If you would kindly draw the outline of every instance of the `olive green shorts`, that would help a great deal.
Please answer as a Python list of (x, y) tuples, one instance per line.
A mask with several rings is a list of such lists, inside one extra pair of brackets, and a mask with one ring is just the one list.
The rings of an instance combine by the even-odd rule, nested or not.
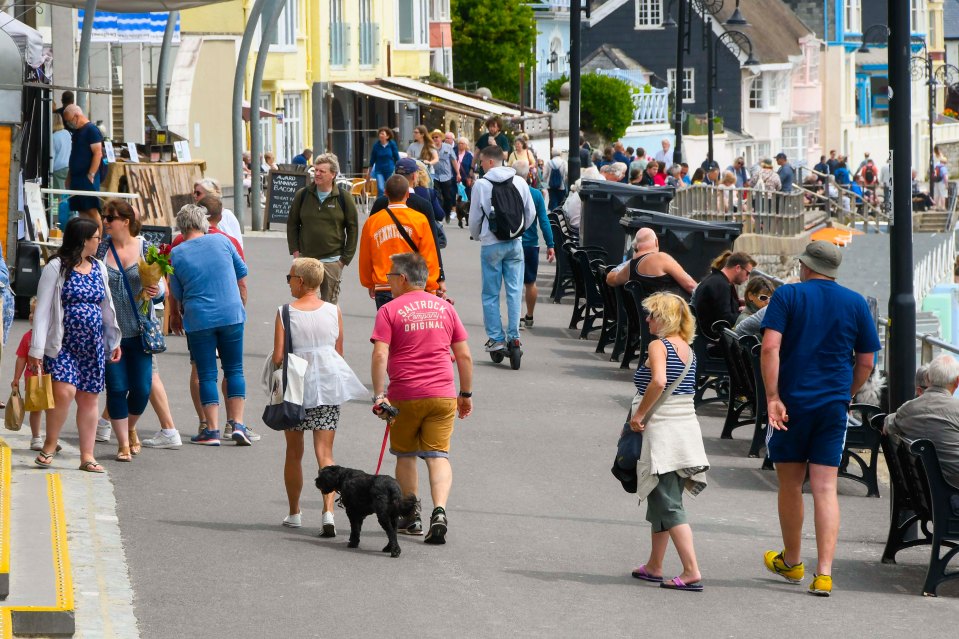
[(686, 480), (673, 471), (668, 473), (659, 475), (659, 482), (647, 499), (647, 510), (646, 519), (652, 526), (653, 533), (666, 531), (676, 526), (687, 523), (687, 519), (682, 500), (684, 484)]

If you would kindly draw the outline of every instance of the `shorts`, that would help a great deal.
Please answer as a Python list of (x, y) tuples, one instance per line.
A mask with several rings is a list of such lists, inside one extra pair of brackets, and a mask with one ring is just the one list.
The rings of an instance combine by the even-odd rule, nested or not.
[(810, 463), (826, 466), (839, 467), (842, 458), (845, 443), (849, 402), (840, 400), (831, 402), (806, 413), (794, 414), (790, 412), (786, 431), (776, 430), (767, 426), (766, 442), (769, 459), (774, 463)]
[(398, 457), (448, 457), (450, 441), (453, 430), (456, 406), (456, 398), (427, 398), (391, 402), (399, 411), (390, 429), (390, 453)]
[(687, 519), (682, 499), (685, 480), (675, 472), (669, 472), (658, 476), (659, 482), (647, 498), (647, 510), (646, 519), (651, 525), (654, 533), (666, 531), (676, 526), (687, 523)]
[(537, 279), (539, 259), (539, 247), (527, 247), (523, 247), (525, 269), (524, 270), (524, 284), (528, 284), (535, 283)]
[(304, 420), (299, 424), (289, 429), (292, 431), (312, 431), (319, 430), (336, 431), (340, 417), (340, 405), (321, 405), (313, 408), (307, 408), (305, 411), (306, 415)]

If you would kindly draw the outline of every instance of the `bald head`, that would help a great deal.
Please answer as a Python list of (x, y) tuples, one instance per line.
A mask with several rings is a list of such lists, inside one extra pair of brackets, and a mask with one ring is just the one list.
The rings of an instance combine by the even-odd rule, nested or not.
[(650, 252), (658, 249), (658, 240), (654, 231), (649, 228), (643, 228), (638, 230), (634, 237), (633, 246), (634, 251), (638, 253)]
[(65, 127), (72, 129), (76, 129), (86, 124), (89, 120), (84, 115), (80, 107), (74, 104), (71, 104), (64, 108), (62, 117)]

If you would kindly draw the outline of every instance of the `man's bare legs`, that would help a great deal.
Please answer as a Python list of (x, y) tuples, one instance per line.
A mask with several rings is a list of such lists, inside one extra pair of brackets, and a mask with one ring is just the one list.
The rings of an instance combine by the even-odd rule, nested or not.
[(840, 512), (837, 491), (837, 484), (838, 468), (810, 463), (809, 468), (810, 483), (814, 501), (814, 511), (818, 558), (816, 575), (830, 575), (835, 552), (840, 524)]
[(784, 545), (784, 551), (783, 556), (787, 564), (791, 566), (801, 562), (801, 544), (802, 528), (804, 517), (804, 506), (802, 488), (805, 479), (806, 469), (806, 463), (775, 463), (779, 482), (778, 499), (779, 516)]

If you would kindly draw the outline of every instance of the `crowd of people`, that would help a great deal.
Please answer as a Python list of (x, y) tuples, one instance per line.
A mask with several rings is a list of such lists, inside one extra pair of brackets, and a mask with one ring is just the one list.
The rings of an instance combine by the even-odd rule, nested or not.
[[(556, 254), (546, 210), (564, 206), (572, 226), (581, 205), (560, 152), (540, 160), (521, 136), (510, 141), (495, 117), (475, 145), (450, 133), (416, 127), (412, 144), (401, 155), (391, 129), (381, 128), (371, 150), (369, 175), (381, 193), (362, 222), (351, 194), (336, 184), (340, 169), (336, 155), (306, 151), (294, 160), (312, 165), (312, 182), (294, 196), (285, 235), (292, 262), (286, 277), (291, 301), (275, 311), (273, 350), (264, 369), (265, 388), (275, 396), (278, 370), (285, 381), (293, 358), (304, 362), (300, 420), (285, 432), (284, 482), (289, 504), (281, 525), (300, 528), (304, 432), (311, 431), (318, 468), (334, 465), (334, 439), (344, 402), (366, 398), (369, 392), (343, 357), (344, 321), (338, 301), (341, 284), (352, 264), (375, 309), (371, 369), (373, 411), (390, 422), (389, 447), (396, 460), (396, 478), (405, 496), (418, 494), (418, 457), (426, 462), (433, 508), (424, 527), (420, 502), (399, 521), (400, 532), (445, 544), (452, 473), (449, 452), (455, 420), (472, 414), (472, 361), (467, 332), (451, 301), (442, 258), (454, 212), (479, 246), (485, 350), (491, 353), (521, 349), (520, 330), (534, 327), (541, 234), (549, 262)], [(609, 286), (640, 282), (652, 341), (633, 379), (636, 391), (628, 427), (644, 436), (637, 491), (651, 525), (650, 555), (632, 576), (673, 590), (704, 590), (682, 494), (704, 490), (709, 466), (694, 405), (697, 361), (692, 344), (696, 334), (713, 339), (717, 320), (762, 340), (762, 370), (769, 416), (767, 449), (778, 475), (783, 549), (764, 553), (765, 568), (795, 584), (806, 575), (801, 555), (802, 485), (808, 474), (816, 512), (817, 562), (809, 592), (829, 596), (840, 515), (836, 489), (850, 401), (870, 374), (880, 343), (864, 298), (836, 283), (842, 253), (829, 242), (811, 242), (799, 258), (799, 279), (780, 286), (753, 271), (758, 261), (744, 252), (727, 251), (716, 257), (708, 273), (691, 274), (661, 248), (652, 229), (639, 229), (632, 242), (633, 256), (608, 273)], [(217, 180), (201, 179), (194, 186), (194, 201), (177, 211), (169, 280), (145, 281), (139, 265), (148, 252), (136, 214), (128, 202), (91, 197), (81, 215), (65, 224), (62, 246), (44, 267), (31, 312), (32, 327), (19, 346), (13, 387), (26, 377), (50, 374), (54, 396), (43, 421), (38, 411), (29, 417), (36, 466), (54, 466), (68, 409), (76, 403), (81, 471), (103, 473), (93, 442), (117, 439), (116, 462), (131, 462), (142, 448), (176, 448), (182, 445), (158, 371), (155, 332), (158, 305), (170, 306), (170, 330), (186, 336), (192, 370), (190, 386), (199, 423), (192, 444), (250, 446), (260, 438), (245, 416), (247, 385), (243, 362), (248, 270), (239, 221), (224, 205)], [(784, 153), (751, 173), (739, 157), (721, 176), (718, 165), (706, 162), (688, 177), (688, 167), (672, 164), (668, 140), (654, 158), (617, 142), (594, 159), (588, 151), (583, 176), (655, 186), (703, 183), (741, 188), (761, 182), (773, 191), (790, 190), (796, 177)], [(942, 356), (916, 377), (919, 397), (886, 420), (893, 435), (929, 437), (944, 446), (943, 467), (950, 477), (959, 473), (959, 411), (950, 395), (959, 385), (959, 362)], [(816, 174), (875, 182), (884, 179), (869, 158), (851, 175), (840, 157), (832, 167), (825, 157)], [(135, 428), (150, 403), (162, 428), (142, 442)], [(333, 494), (323, 496), (322, 536), (336, 536)], [(670, 540), (680, 556), (683, 572), (667, 580), (662, 566)], [(79, 131), (88, 124), (69, 106), (63, 112), (64, 124)], [(95, 187), (85, 155), (80, 178)], [(106, 409), (98, 423), (98, 397), (106, 392)], [(929, 415), (937, 415), (944, 428), (930, 427)], [(503, 319), (499, 304), (504, 288), (507, 313)], [(221, 430), (221, 390), (226, 422)]]

